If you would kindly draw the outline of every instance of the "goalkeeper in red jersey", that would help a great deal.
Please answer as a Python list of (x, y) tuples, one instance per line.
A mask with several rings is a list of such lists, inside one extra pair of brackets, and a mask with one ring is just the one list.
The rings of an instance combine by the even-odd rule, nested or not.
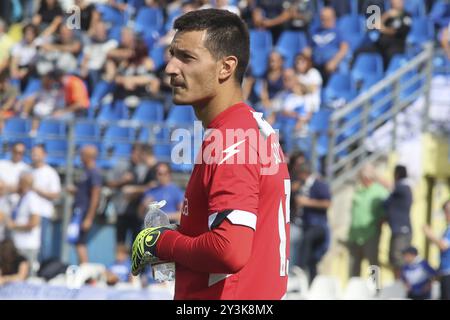
[(173, 90), (173, 100), (175, 104), (191, 105), (206, 131), (204, 139), (185, 193), (180, 223), (177, 231), (162, 227), (145, 229), (137, 237), (133, 246), (133, 275), (140, 274), (145, 262), (174, 261), (176, 265), (175, 286), (175, 299), (282, 299), (286, 293), (289, 261), (289, 213), (290, 181), (288, 171), (276, 133), (260, 114), (244, 103), (241, 85), (249, 60), (249, 35), (246, 25), (239, 17), (225, 10), (207, 9), (190, 12), (180, 17), (174, 23), (176, 34), (170, 46), (171, 57), (166, 67)]

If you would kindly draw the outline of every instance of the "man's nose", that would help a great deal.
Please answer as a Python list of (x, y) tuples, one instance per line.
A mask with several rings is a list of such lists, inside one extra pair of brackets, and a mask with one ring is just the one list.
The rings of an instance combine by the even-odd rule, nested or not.
[(177, 59), (173, 57), (171, 57), (168, 62), (165, 69), (165, 73), (170, 76), (175, 76), (179, 74), (179, 68), (177, 63)]

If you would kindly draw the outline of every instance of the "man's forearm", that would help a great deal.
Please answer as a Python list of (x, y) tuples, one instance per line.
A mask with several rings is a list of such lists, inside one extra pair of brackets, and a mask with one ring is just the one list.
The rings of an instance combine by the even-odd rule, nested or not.
[(177, 231), (166, 231), (162, 236), (158, 244), (157, 255), (161, 260), (173, 261), (195, 271), (201, 272), (230, 274), (239, 271), (247, 262), (250, 257), (253, 240), (254, 231), (248, 227), (236, 225), (232, 225), (228, 220), (224, 220), (220, 226), (197, 237), (192, 237), (186, 236)]

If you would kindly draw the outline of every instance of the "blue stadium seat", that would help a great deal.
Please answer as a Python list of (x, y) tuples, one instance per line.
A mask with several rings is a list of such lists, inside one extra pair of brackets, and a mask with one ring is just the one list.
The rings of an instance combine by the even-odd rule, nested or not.
[(28, 135), (31, 128), (31, 120), (29, 119), (17, 118), (9, 118), (5, 123), (2, 133), (2, 138), (5, 139), (12, 138), (16, 137), (17, 138), (29, 136)]
[(341, 33), (343, 38), (349, 45), (351, 51), (354, 52), (361, 47), (364, 41), (366, 36), (365, 34), (364, 17), (359, 15), (347, 15), (340, 17), (337, 23), (338, 28)]
[(362, 53), (357, 56), (355, 63), (352, 68), (351, 72), (352, 82), (357, 83), (363, 81), (368, 75), (372, 75), (382, 77), (383, 75), (383, 60), (380, 54), (376, 53)]
[(340, 105), (345, 102), (348, 102), (356, 96), (356, 92), (351, 80), (350, 74), (334, 73), (330, 78), (326, 86), (323, 90), (323, 101), (325, 106), (332, 107), (336, 107), (336, 104)]
[[(369, 113), (370, 120), (374, 120), (385, 114), (391, 109), (392, 105), (392, 103), (391, 98), (387, 97), (392, 94), (392, 88), (386, 88), (374, 96), (371, 100), (372, 107)], [(382, 101), (386, 101), (383, 104)]]
[(153, 152), (158, 161), (166, 162), (170, 162), (171, 156), (171, 146), (170, 142), (166, 143), (158, 143), (158, 142), (153, 145)]
[(404, 66), (408, 63), (408, 59), (407, 55), (403, 54), (397, 54), (393, 56), (390, 61), (386, 71), (386, 75), (388, 75), (394, 72), (400, 68)]
[(328, 130), (329, 126), (329, 120), (332, 113), (332, 110), (327, 108), (323, 108), (314, 113), (309, 123), (309, 131), (314, 132), (325, 132)]
[(411, 29), (407, 37), (407, 43), (414, 46), (419, 46), (424, 44), (425, 42), (433, 40), (434, 34), (434, 28), (432, 23), (428, 17), (417, 17), (413, 19)]
[(68, 143), (66, 139), (53, 139), (55, 140), (51, 140), (45, 141), (45, 146), (47, 154), (47, 161), (50, 165), (58, 167), (65, 166), (67, 157), (68, 149)]
[(103, 137), (103, 140), (107, 145), (112, 146), (117, 143), (120, 142), (133, 142), (135, 139), (135, 128), (119, 125), (114, 124), (107, 127), (107, 128)]
[(170, 139), (170, 129), (166, 126), (152, 126), (151, 130), (151, 134), (148, 127), (142, 127), (138, 136), (138, 141), (144, 143), (148, 143), (151, 139), (149, 138), (151, 138), (157, 141), (169, 141)]
[(98, 141), (100, 137), (100, 132), (99, 125), (94, 122), (84, 121), (77, 121), (74, 126), (74, 135), (75, 143), (77, 147), (84, 144), (98, 142)]
[(424, 78), (420, 78), (413, 80), (414, 76), (415, 77), (419, 74), (416, 70), (412, 70), (403, 75), (400, 80), (400, 90), (399, 99), (402, 101), (406, 101), (410, 103), (412, 103), (418, 96), (418, 90), (420, 89), (423, 79)]
[(115, 121), (127, 118), (127, 113), (128, 111), (126, 106), (123, 101), (116, 101), (112, 104), (107, 104), (101, 105), (100, 110), (96, 118), (99, 122), (104, 122)]
[(405, 11), (409, 13), (412, 17), (424, 17), (426, 16), (426, 12), (425, 1), (423, 0), (407, 0), (409, 1), (404, 1), (404, 7)]
[(149, 54), (155, 65), (155, 70), (158, 70), (163, 67), (166, 63), (164, 56), (165, 54), (166, 46), (156, 45), (150, 49), (150, 53)]
[(98, 82), (93, 89), (93, 91), (90, 98), (90, 106), (89, 111), (91, 112), (95, 112), (99, 107), (101, 103), (101, 100), (109, 93), (113, 91), (114, 87), (114, 83), (110, 83), (102, 80), (102, 81)]
[(255, 51), (251, 53), (250, 64), (250, 70), (253, 77), (257, 78), (261, 78), (266, 74), (268, 67), (268, 61), (270, 53), (263, 51)]
[(434, 3), (430, 12), (428, 16), (429, 19), (440, 28), (448, 26), (448, 24), (450, 21), (450, 3), (446, 0), (439, 0)]
[(37, 140), (42, 140), (58, 138), (64, 138), (66, 135), (66, 131), (67, 127), (65, 122), (56, 120), (49, 119), (45, 119), (43, 120), (42, 120), (37, 131), (37, 137), (36, 135)]
[(142, 100), (137, 107), (132, 117), (132, 120), (140, 122), (144, 124), (151, 122), (159, 122), (163, 121), (164, 115), (164, 107), (162, 103), (158, 101), (152, 100)]
[(294, 65), (295, 56), (303, 51), (304, 48), (307, 47), (307, 41), (305, 33), (298, 31), (283, 31), (280, 37), (277, 42), (276, 46), (276, 50), (284, 57), (284, 68), (292, 68)]
[(159, 8), (143, 7), (145, 8), (141, 8), (137, 14), (135, 22), (135, 30), (137, 33), (148, 34), (154, 31), (161, 32), (164, 24), (164, 19), (163, 14), (161, 9)]
[(261, 30), (251, 29), (250, 32), (250, 70), (253, 77), (259, 78), (264, 76), (267, 71), (268, 65), (268, 59), (269, 55), (272, 50), (272, 41), (273, 43), (272, 34), (267, 30)]
[(181, 125), (179, 126), (193, 125), (193, 123), (196, 119), (195, 114), (192, 107), (191, 106), (179, 105), (173, 105), (170, 109), (168, 115), (167, 114), (166, 124), (171, 125), (176, 125), (174, 126)]
[(24, 90), (19, 99), (24, 99), (37, 92), (41, 89), (42, 84), (40, 79), (36, 78), (30, 78)]
[(272, 34), (267, 30), (261, 30), (251, 29), (249, 33), (250, 37), (250, 51), (253, 52), (260, 51), (271, 52), (272, 50), (273, 43)]

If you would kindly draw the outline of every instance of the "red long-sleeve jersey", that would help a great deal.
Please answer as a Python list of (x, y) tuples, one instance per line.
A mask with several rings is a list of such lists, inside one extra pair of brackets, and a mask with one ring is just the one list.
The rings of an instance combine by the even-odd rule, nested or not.
[(176, 261), (175, 299), (281, 299), (286, 293), (287, 283), (289, 248), (289, 212), (290, 182), (287, 167), (276, 134), (267, 122), (262, 119), (262, 115), (243, 103), (240, 103), (230, 107), (217, 116), (208, 127), (203, 143), (186, 190), (179, 229), (175, 231), (165, 231), (158, 243), (157, 254), (160, 259)]

